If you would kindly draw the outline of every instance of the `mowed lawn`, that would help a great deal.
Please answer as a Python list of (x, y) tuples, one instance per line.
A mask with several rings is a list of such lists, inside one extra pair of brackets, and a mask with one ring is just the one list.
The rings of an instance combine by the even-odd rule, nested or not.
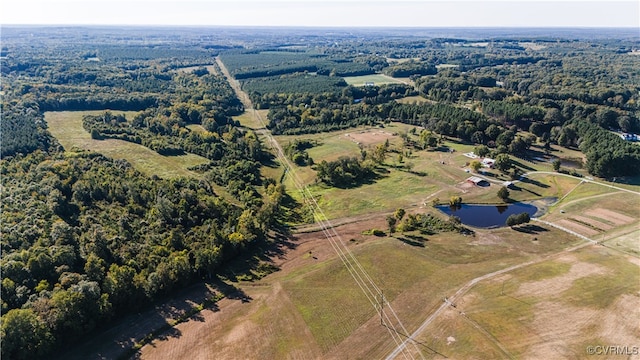
[(344, 79), (349, 85), (358, 86), (363, 86), (368, 83), (372, 83), (377, 86), (378, 85), (397, 83), (406, 83), (403, 81), (386, 75), (380, 74), (373, 74), (371, 75), (356, 76), (348, 77), (344, 77)]
[[(127, 160), (139, 171), (149, 176), (154, 175), (163, 178), (169, 178), (188, 177), (197, 178), (201, 175), (187, 168), (209, 162), (206, 158), (193, 154), (189, 154), (177, 156), (164, 156), (141, 145), (125, 141), (112, 139), (100, 140), (93, 140), (89, 133), (85, 131), (82, 125), (82, 120), (85, 115), (95, 115), (103, 113), (103, 111), (64, 111), (62, 112), (45, 112), (45, 119), (48, 125), (48, 129), (51, 133), (67, 151), (96, 151), (110, 158)], [(114, 114), (124, 113), (127, 118), (133, 116), (136, 112), (119, 112), (113, 111)]]

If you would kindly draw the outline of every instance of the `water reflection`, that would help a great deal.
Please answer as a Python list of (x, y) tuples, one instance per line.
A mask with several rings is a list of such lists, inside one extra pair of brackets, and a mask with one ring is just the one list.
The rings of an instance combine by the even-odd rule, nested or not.
[(464, 204), (456, 206), (443, 205), (436, 208), (448, 215), (452, 215), (458, 217), (463, 224), (471, 226), (487, 228), (505, 226), (506, 220), (510, 215), (526, 212), (532, 217), (538, 210), (537, 206), (521, 203), (516, 203), (508, 205), (476, 205)]

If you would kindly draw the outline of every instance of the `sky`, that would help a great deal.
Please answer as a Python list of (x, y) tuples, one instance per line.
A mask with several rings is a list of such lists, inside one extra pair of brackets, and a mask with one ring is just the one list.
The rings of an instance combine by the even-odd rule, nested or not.
[(640, 0), (599, 1), (595, 0), (499, 0), (495, 1), (477, 0), (322, 0), (183, 0), (1, 0), (0, 5), (0, 25), (22, 24), (117, 25), (195, 25), (230, 26), (274, 26), (379, 27), (634, 27), (640, 29)]

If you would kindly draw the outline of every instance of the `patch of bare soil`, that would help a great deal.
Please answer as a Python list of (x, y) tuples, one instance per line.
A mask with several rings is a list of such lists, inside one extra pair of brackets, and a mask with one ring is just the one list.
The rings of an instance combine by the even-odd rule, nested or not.
[(586, 340), (595, 338), (602, 339), (607, 344), (591, 344), (595, 345), (607, 345), (611, 344), (632, 346), (640, 342), (640, 335), (637, 330), (640, 317), (640, 294), (628, 294), (620, 296), (612, 305), (604, 309), (571, 306), (559, 299), (559, 294), (570, 288), (574, 281), (584, 277), (608, 273), (609, 269), (592, 263), (580, 262), (572, 255), (566, 255), (558, 259), (573, 264), (568, 273), (553, 278), (521, 284), (515, 296), (530, 296), (546, 299), (533, 306), (534, 317), (530, 324), (531, 336), (527, 337), (526, 344), (520, 344), (527, 347), (525, 359), (584, 358), (587, 354), (582, 342)]
[(640, 317), (640, 294), (634, 295), (623, 295), (618, 298), (613, 305), (606, 309), (599, 319), (600, 327), (598, 335), (609, 344), (614, 344), (622, 346), (626, 345), (631, 346), (640, 344), (640, 335), (638, 332)]
[(599, 232), (596, 230), (589, 227), (567, 219), (564, 219), (557, 221), (556, 224), (574, 231), (582, 235), (586, 236), (590, 236), (597, 235)]
[(395, 135), (386, 131), (378, 130), (365, 130), (357, 132), (349, 133), (344, 135), (346, 138), (360, 145), (361, 144), (365, 146), (377, 144), (385, 141), (394, 137)]
[(535, 317), (531, 324), (533, 336), (529, 337), (531, 344), (524, 357), (526, 359), (559, 359), (582, 358), (586, 355), (586, 352), (576, 354), (572, 349), (573, 345), (582, 341), (582, 337), (594, 323), (598, 321), (598, 311), (588, 308), (580, 308), (568, 306), (560, 302), (546, 301), (535, 305), (534, 309), (535, 313)]
[(600, 218), (613, 223), (616, 225), (622, 225), (630, 223), (636, 220), (630, 217), (607, 209), (598, 208), (596, 209), (591, 209), (585, 212), (585, 214), (593, 217)]
[[(270, 287), (246, 287), (245, 293), (251, 300), (245, 301), (226, 299), (219, 302), (219, 310), (205, 310), (189, 321), (178, 325), (174, 329), (181, 335), (161, 338), (143, 347), (139, 354), (139, 359), (183, 359), (187, 360), (198, 359), (244, 359), (297, 358), (301, 356), (308, 358), (320, 358), (320, 350), (295, 307), (278, 283)], [(278, 353), (278, 342), (286, 343), (286, 353)]]
[(564, 256), (558, 260), (573, 263), (569, 271), (565, 274), (555, 277), (542, 280), (524, 283), (520, 285), (515, 296), (524, 296), (551, 297), (571, 288), (574, 281), (580, 278), (595, 275), (605, 274), (608, 272), (606, 268), (593, 264), (582, 262), (575, 262), (575, 258), (571, 256)]
[(504, 239), (490, 232), (480, 230), (476, 230), (474, 238), (475, 240), (469, 243), (471, 245), (496, 245), (504, 243)]

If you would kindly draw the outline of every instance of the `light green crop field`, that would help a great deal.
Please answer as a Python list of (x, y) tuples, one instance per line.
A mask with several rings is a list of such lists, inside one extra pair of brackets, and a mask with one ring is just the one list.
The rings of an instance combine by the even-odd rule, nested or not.
[[(164, 156), (141, 145), (125, 141), (112, 139), (100, 140), (94, 140), (82, 126), (82, 120), (85, 115), (97, 115), (104, 111), (64, 111), (62, 112), (45, 112), (45, 119), (48, 125), (48, 129), (51, 133), (67, 151), (86, 150), (98, 152), (108, 157), (127, 160), (138, 170), (147, 175), (156, 175), (162, 178), (168, 178), (187, 177), (198, 178), (202, 175), (187, 169), (193, 166), (208, 163), (207, 159), (194, 154), (189, 154), (177, 156)], [(115, 114), (123, 113), (128, 117), (134, 116), (135, 112), (125, 112), (111, 111)]]
[(349, 85), (358, 86), (363, 86), (368, 83), (372, 83), (377, 86), (378, 85), (396, 83), (406, 83), (405, 81), (394, 78), (386, 75), (380, 74), (374, 74), (370, 75), (356, 76), (348, 77), (344, 77), (344, 79)]

